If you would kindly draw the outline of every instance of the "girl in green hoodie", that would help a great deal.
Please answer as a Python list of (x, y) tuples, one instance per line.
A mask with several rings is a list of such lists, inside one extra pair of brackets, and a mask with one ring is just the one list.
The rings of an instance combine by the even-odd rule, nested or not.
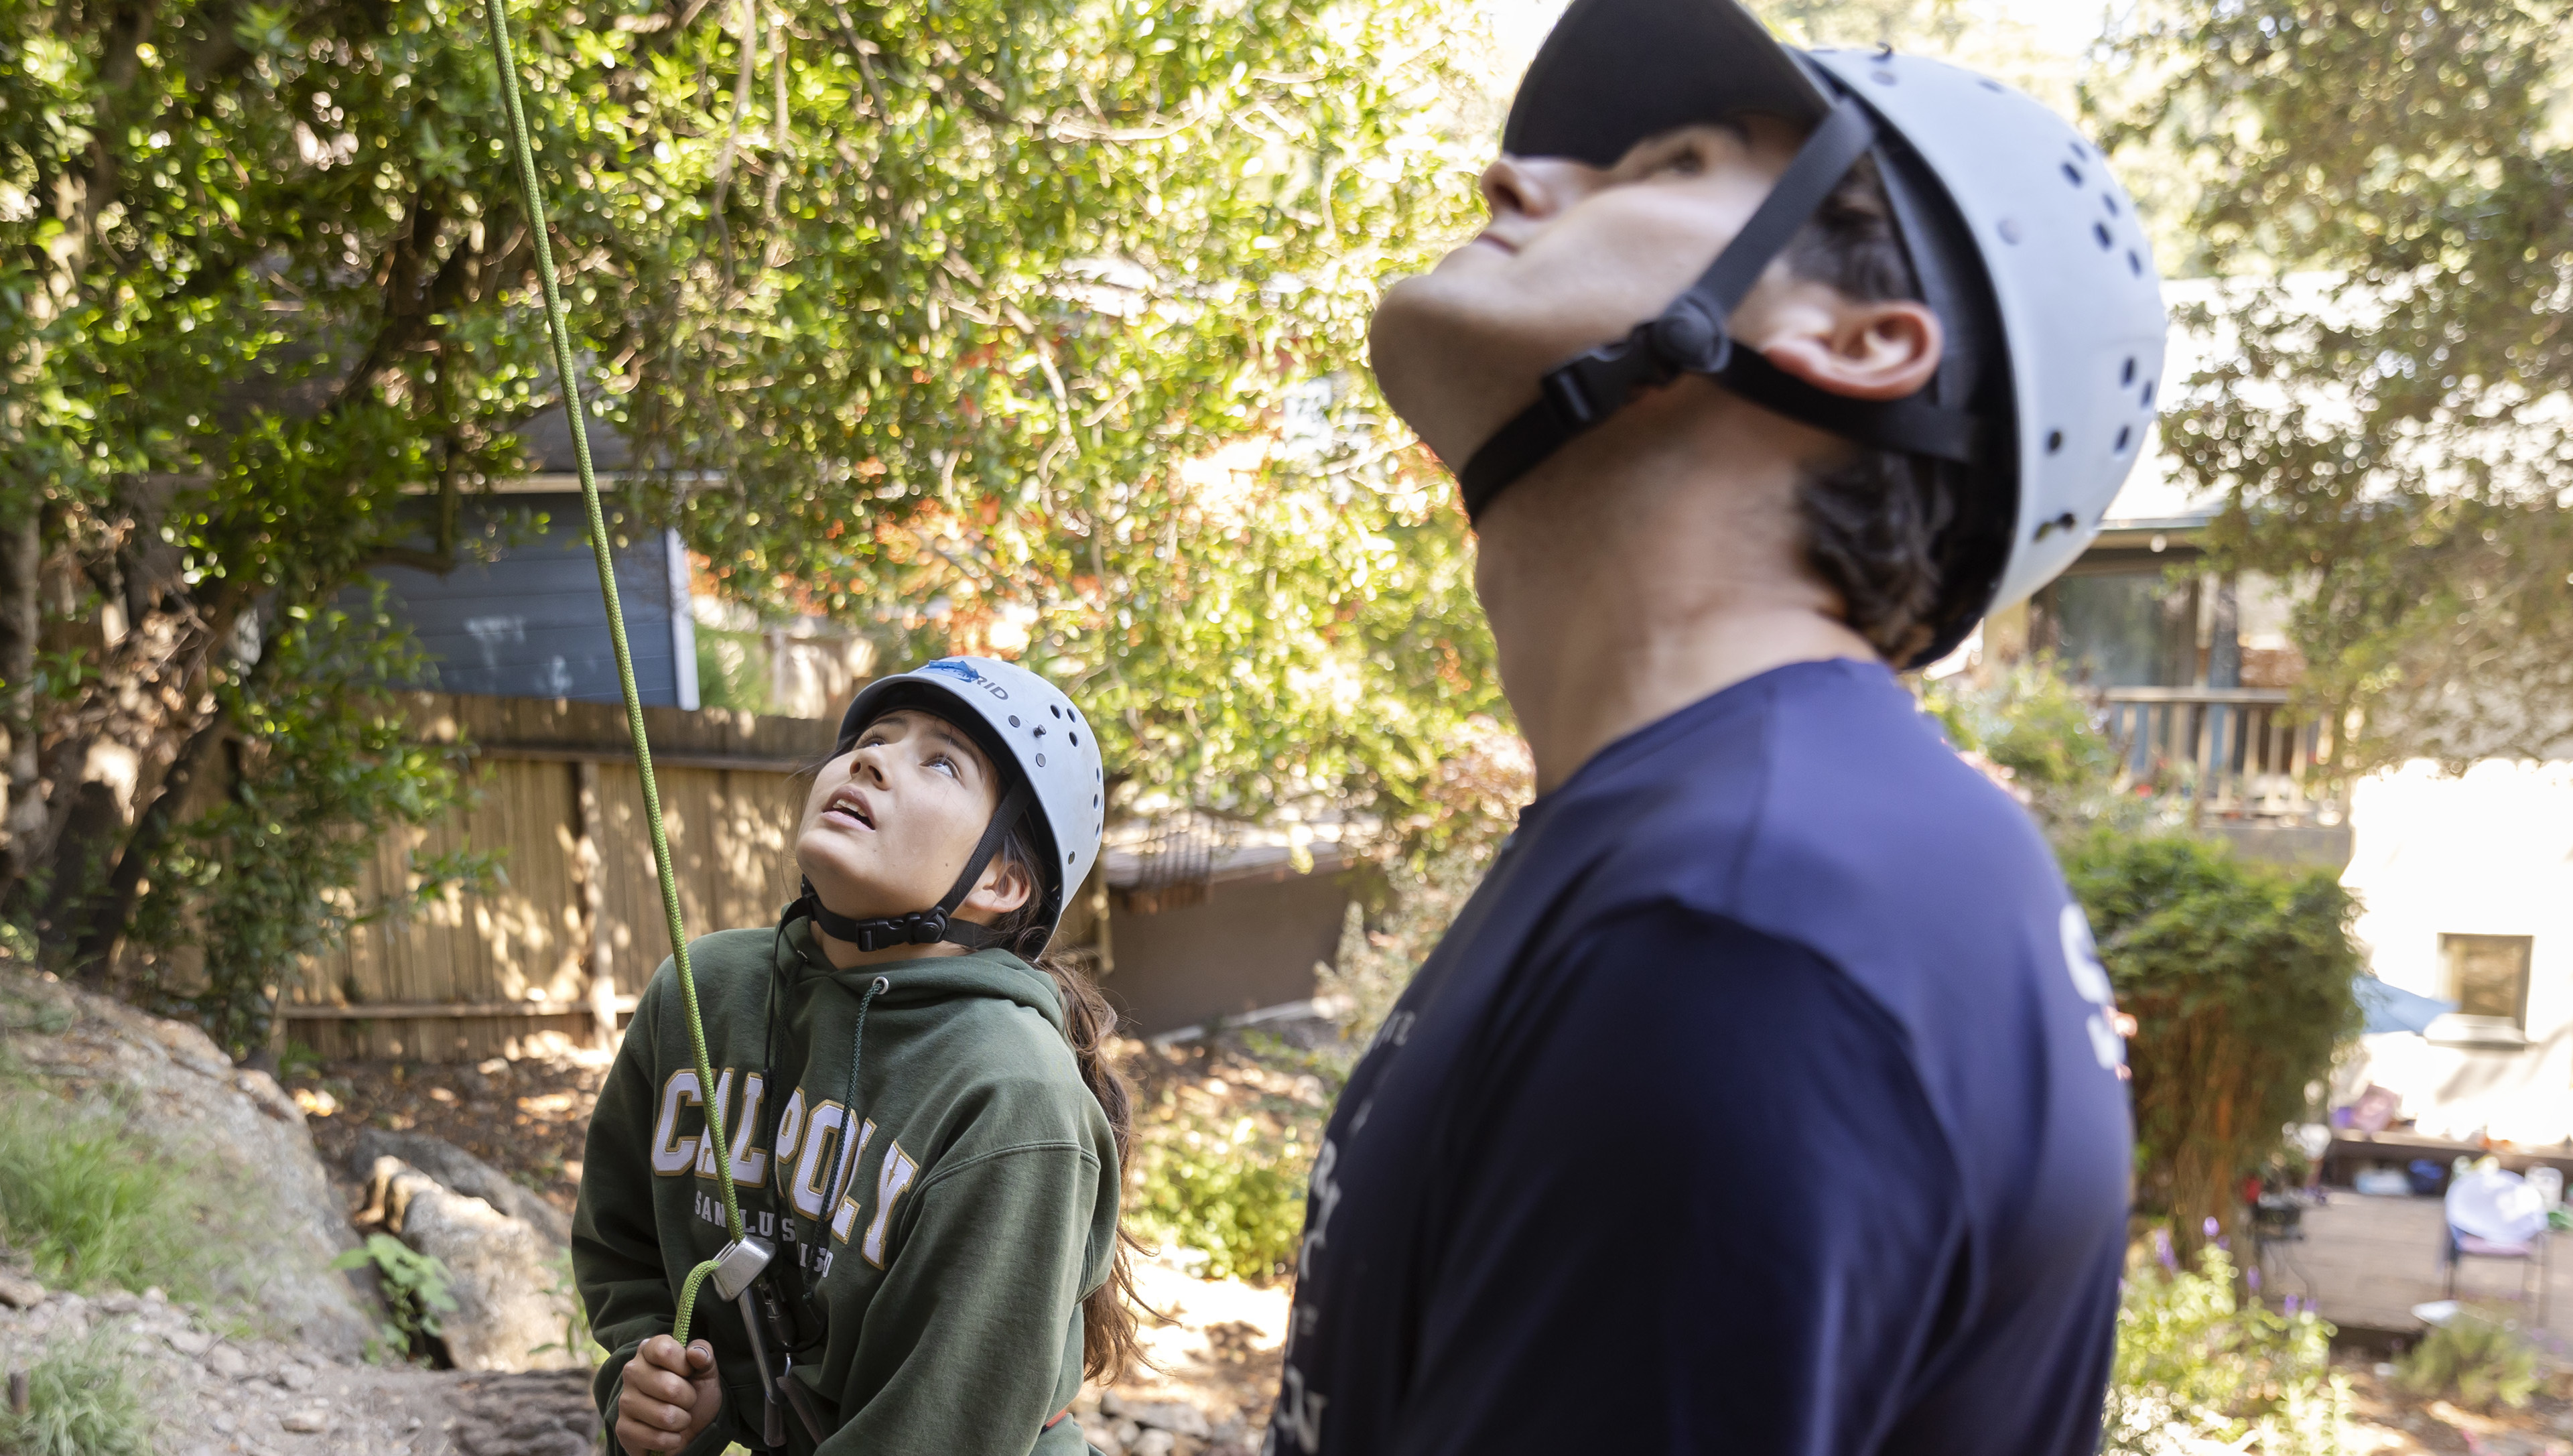
[[(1101, 1053), (1115, 1018), (1093, 985), (1043, 949), (1099, 850), (1105, 777), (1090, 727), (1064, 695), (1025, 669), (988, 659), (952, 658), (868, 685), (845, 716), (837, 750), (811, 784), (795, 846), (804, 889), (776, 928), (717, 932), (690, 947), (727, 1151), (711, 1146), (675, 973), (666, 961), (641, 1000), (590, 1122), (573, 1237), (574, 1272), (597, 1339), (612, 1351), (596, 1382), (602, 1416), (625, 1453), (719, 1453), (730, 1443), (779, 1452), (1008, 1456), (1085, 1450), (1068, 1410), (1086, 1377), (1114, 1377), (1138, 1349), (1117, 1199), (1131, 1122), (1126, 1088)], [(759, 1342), (735, 1305), (701, 1292), (689, 1346), (671, 1339), (680, 1280), (729, 1241), (717, 1179), (728, 1167), (749, 1234), (777, 1250), (752, 1298)]]

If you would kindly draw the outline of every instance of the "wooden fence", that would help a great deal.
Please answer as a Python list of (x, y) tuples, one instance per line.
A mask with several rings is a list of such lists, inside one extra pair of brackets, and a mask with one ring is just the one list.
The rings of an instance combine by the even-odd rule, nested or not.
[[(311, 961), (281, 999), (284, 1034), (327, 1057), (371, 1057), (442, 1062), (517, 1055), (546, 1032), (588, 1043), (609, 1035), (668, 951), (666, 926), (622, 710), (614, 705), (420, 693), (408, 705), (422, 740), (470, 743), (479, 797), (468, 809), (403, 843), (390, 833), (358, 894), (362, 908), (379, 906), (406, 866), (406, 850), (496, 852), (499, 872), (481, 889), (452, 891), (405, 916), (363, 923), (337, 953)], [(792, 835), (801, 803), (791, 776), (830, 751), (836, 723), (711, 711), (645, 710), (688, 933), (770, 923), (793, 891)]]

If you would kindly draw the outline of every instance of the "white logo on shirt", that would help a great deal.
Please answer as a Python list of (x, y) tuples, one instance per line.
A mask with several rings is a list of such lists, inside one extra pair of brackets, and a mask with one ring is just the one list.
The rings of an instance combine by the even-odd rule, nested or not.
[(2079, 904), (2068, 903), (2062, 910), (2059, 925), (2062, 948), (2068, 974), (2078, 994), (2095, 1008), (2085, 1023), (2097, 1059), (2104, 1070), (2116, 1070), (2125, 1064), (2125, 1045), (2112, 1020), (2115, 1013), (2114, 992), (2085, 914)]

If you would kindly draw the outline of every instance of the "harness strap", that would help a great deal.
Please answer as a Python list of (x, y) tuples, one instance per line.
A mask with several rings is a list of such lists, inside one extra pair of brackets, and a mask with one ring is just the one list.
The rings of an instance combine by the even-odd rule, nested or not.
[(1963, 464), (1976, 456), (1978, 424), (1972, 415), (1931, 402), (1919, 394), (1891, 401), (1862, 400), (1834, 393), (1782, 371), (1754, 350), (1735, 349), (1727, 324), (1745, 296), (1876, 141), (1875, 129), (1858, 100), (1845, 98), (1825, 117), (1737, 236), (1691, 288), (1625, 338), (1568, 361), (1543, 376), (1538, 399), (1506, 423), (1469, 458), (1459, 477), (1468, 518), (1477, 520), (1490, 501), (1529, 470), (1647, 390), (1667, 385), (1684, 373), (1706, 375), (1765, 408), (1870, 447), (1918, 453)]

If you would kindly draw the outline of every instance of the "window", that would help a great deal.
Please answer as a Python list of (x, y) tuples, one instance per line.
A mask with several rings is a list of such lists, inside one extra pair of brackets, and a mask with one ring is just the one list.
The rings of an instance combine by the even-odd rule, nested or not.
[(2046, 588), (2035, 607), (2043, 623), (2041, 644), (2053, 648), (2066, 671), (2078, 681), (2098, 687), (2182, 686), (2197, 681), (2197, 592), (2194, 580), (2174, 588), (2159, 569), (2071, 574)]
[(2460, 935), (2443, 934), (2439, 939), (2448, 998), (2458, 1003), (2457, 1017), (2492, 1029), (2507, 1028), (2524, 1033), (2533, 938), (2520, 936)]

